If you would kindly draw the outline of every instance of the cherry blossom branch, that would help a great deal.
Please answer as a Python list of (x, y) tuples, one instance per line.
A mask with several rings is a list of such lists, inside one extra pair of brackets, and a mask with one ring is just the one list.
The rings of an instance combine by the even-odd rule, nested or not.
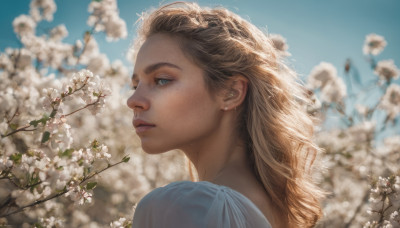
[(360, 212), (362, 207), (368, 199), (369, 193), (370, 193), (370, 189), (368, 189), (364, 194), (364, 195), (360, 203), (357, 207), (350, 220), (346, 223), (344, 227), (347, 228), (349, 228), (355, 219), (356, 217)]
[(99, 22), (97, 21), (93, 26), (89, 33), (88, 32), (88, 37), (86, 38), (85, 36), (84, 40), (84, 44), (85, 43), (81, 53), (79, 55), (77, 59), (76, 65), (78, 66), (81, 58), (85, 51), (87, 47), (88, 42), (89, 43), (92, 36), (95, 30), (95, 29)]
[(17, 117), (18, 110), (19, 112), (19, 107), (17, 107), (13, 115), (10, 119), (7, 120), (7, 124), (8, 124), (13, 120), (16, 115)]
[(13, 67), (13, 73), (12, 71), (9, 77), (10, 78), (11, 78), (16, 75), (17, 69), (17, 65), (21, 55), (21, 49), (18, 49), (18, 54), (14, 62)]
[[(5, 217), (21, 212), (27, 208), (32, 207), (36, 205), (40, 204), (49, 200), (56, 198), (65, 194), (71, 190), (69, 190), (65, 189), (60, 192), (54, 195), (44, 199), (36, 201), (30, 204), (19, 208), (13, 211), (3, 215), (0, 215), (0, 219), (2, 217)], [(100, 170), (95, 172), (90, 175), (83, 178), (79, 183), (79, 185), (83, 184), (86, 181), (101, 173), (110, 168), (120, 164), (123, 163), (127, 162), (126, 158), (123, 158), (122, 160), (116, 163), (110, 165), (110, 164), (106, 167)]]
[(99, 95), (96, 101), (92, 103), (88, 104), (83, 107), (71, 112), (72, 113), (65, 114), (67, 115), (62, 115), (62, 117), (66, 117), (71, 115), (82, 110), (91, 106), (94, 105), (100, 101), (100, 99), (105, 97), (105, 95), (101, 96), (102, 95)]
[[(58, 105), (62, 102), (60, 101), (65, 100), (65, 98), (72, 95), (78, 91), (82, 90), (87, 84), (87, 83), (89, 79), (87, 76), (82, 86), (77, 89), (76, 89), (73, 91), (66, 91), (62, 93), (61, 98), (56, 98), (56, 99), (52, 105), (52, 109), (49, 120), (53, 118), (55, 118), (54, 117), (58, 111)], [(33, 131), (37, 130), (37, 128), (31, 129), (26, 129), (34, 125), (31, 123), (27, 125), (26, 125), (15, 130), (5, 135), (1, 134), (1, 137), (4, 138), (19, 132), (22, 131)], [(63, 116), (67, 116), (72, 114), (78, 111), (88, 107), (95, 104), (95, 103), (99, 101), (99, 98), (96, 102), (86, 105), (84, 108), (77, 110), (72, 113)], [(35, 121), (31, 121), (31, 122), (38, 121), (40, 120), (33, 120)], [(15, 113), (12, 118), (17, 114)], [(103, 97), (105, 96), (100, 96)]]
[(24, 126), (17, 129), (5, 135), (1, 134), (1, 137), (4, 138), (14, 134), (21, 131), (34, 131), (38, 128), (32, 129), (26, 129), (33, 125), (30, 124), (25, 126)]

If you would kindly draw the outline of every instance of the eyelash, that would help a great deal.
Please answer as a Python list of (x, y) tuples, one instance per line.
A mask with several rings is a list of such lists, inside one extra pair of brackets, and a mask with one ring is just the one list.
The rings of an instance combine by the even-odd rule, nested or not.
[[(171, 79), (161, 78), (157, 78), (155, 79), (154, 80), (154, 81), (156, 85), (163, 86), (171, 82), (172, 81)], [(137, 88), (137, 85), (134, 85), (130, 88), (134, 90), (138, 89)], [(158, 83), (161, 81), (167, 81), (167, 82), (160, 84)]]

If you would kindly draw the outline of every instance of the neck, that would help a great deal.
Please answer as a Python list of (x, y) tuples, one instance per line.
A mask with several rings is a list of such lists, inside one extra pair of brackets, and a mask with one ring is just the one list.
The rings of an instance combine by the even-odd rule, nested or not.
[(222, 128), (221, 126), (216, 129), (213, 132), (197, 142), (185, 147), (181, 148), (194, 165), (198, 173), (199, 181), (207, 181), (217, 183), (217, 179), (224, 179), (223, 174), (228, 176), (232, 173), (227, 170), (251, 170), (247, 162), (246, 146), (234, 129), (234, 124), (222, 121)]

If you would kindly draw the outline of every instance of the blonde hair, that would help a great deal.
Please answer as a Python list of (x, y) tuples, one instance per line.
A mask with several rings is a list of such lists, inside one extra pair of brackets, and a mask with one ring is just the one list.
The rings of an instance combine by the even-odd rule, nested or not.
[(208, 9), (200, 7), (196, 4), (179, 2), (166, 5), (149, 14), (142, 16), (142, 22), (138, 32), (139, 36), (136, 41), (136, 47), (140, 46), (149, 36), (158, 33), (168, 34), (179, 39), (183, 52), (204, 70), (206, 83), (210, 92), (226, 87), (226, 83), (233, 75), (242, 75), (248, 79), (248, 92), (240, 110), (239, 129), (248, 147), (248, 158), (254, 168), (254, 172), (279, 212), (285, 217), (291, 227), (312, 227), (322, 215), (319, 201), (322, 196), (320, 189), (312, 182), (311, 173), (311, 167), (319, 148), (312, 142), (313, 130), (313, 122), (300, 103), (306, 101), (302, 87), (296, 80), (296, 74), (285, 65), (268, 37), (256, 27), (239, 16), (223, 8)]

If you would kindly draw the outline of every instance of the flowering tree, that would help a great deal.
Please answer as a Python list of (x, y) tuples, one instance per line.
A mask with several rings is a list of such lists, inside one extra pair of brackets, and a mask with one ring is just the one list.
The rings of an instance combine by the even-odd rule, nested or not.
[(116, 0), (91, 1), (88, 8), (90, 14), (87, 23), (91, 27), (84, 36), (73, 44), (64, 43), (63, 39), (69, 34), (65, 25), (58, 25), (42, 36), (36, 35), (36, 28), (42, 20), (52, 20), (56, 7), (54, 0), (31, 0), (29, 15), (19, 15), (13, 22), (14, 30), (22, 48), (7, 48), (0, 56), (0, 225), (48, 227), (68, 227), (107, 226), (111, 223), (113, 227), (129, 226), (132, 215), (134, 206), (141, 197), (151, 189), (172, 181), (187, 178), (185, 172), (181, 171), (182, 156), (178, 153), (162, 156), (165, 160), (178, 165), (172, 166), (168, 164), (156, 166), (156, 158), (147, 156), (139, 150), (137, 137), (126, 132), (132, 132), (131, 118), (132, 114), (125, 105), (128, 92), (126, 84), (130, 81), (127, 69), (119, 59), (111, 63), (106, 55), (101, 52), (93, 34), (104, 31), (108, 42), (127, 37), (126, 24), (119, 16)]
[[(382, 52), (387, 44), (383, 37), (375, 34), (370, 34), (366, 38), (363, 50), (374, 72), (378, 77), (369, 85), (363, 84), (356, 68), (348, 59), (344, 68), (346, 83), (338, 76), (336, 68), (330, 63), (322, 62), (312, 69), (307, 81), (307, 85), (310, 89), (310, 95), (314, 101), (313, 105), (309, 107), (309, 113), (319, 117), (323, 124), (316, 134), (317, 143), (324, 149), (321, 159), (326, 167), (326, 171), (322, 172), (320, 178), (322, 186), (328, 193), (327, 198), (324, 203), (324, 211), (325, 217), (320, 223), (319, 227), (359, 227), (361, 223), (366, 227), (400, 227), (400, 137), (398, 129), (398, 122), (400, 110), (400, 86), (392, 82), (399, 77), (399, 71), (392, 60), (383, 60), (376, 63), (375, 56)], [(341, 120), (340, 127), (328, 127), (331, 120), (333, 115)], [(381, 97), (376, 99), (368, 95), (374, 92)], [(383, 142), (379, 139), (381, 135), (385, 135)], [(321, 102), (316, 98), (320, 97)]]
[[(36, 29), (42, 20), (52, 20), (57, 7), (54, 0), (31, 0), (29, 15), (19, 15), (13, 22), (14, 31), (21, 44), (21, 48), (7, 48), (0, 56), (0, 225), (23, 227), (129, 227), (135, 205), (141, 197), (152, 189), (173, 181), (189, 179), (182, 154), (175, 152), (154, 156), (149, 156), (141, 152), (138, 141), (132, 130), (131, 120), (132, 114), (125, 104), (129, 91), (126, 86), (129, 79), (128, 69), (119, 59), (111, 63), (105, 54), (101, 53), (94, 34), (104, 32), (108, 42), (127, 37), (126, 24), (119, 16), (116, 0), (97, 0), (90, 2), (88, 9), (90, 15), (87, 21), (90, 28), (81, 39), (72, 44), (64, 43), (63, 39), (69, 35), (65, 25), (58, 25), (42, 36), (37, 36)], [(322, 121), (317, 130), (316, 140), (323, 149), (320, 159), (326, 168), (316, 176), (327, 193), (327, 198), (323, 203), (325, 216), (318, 227), (399, 227), (400, 189), (400, 137), (397, 129), (400, 110), (400, 86), (392, 82), (399, 76), (399, 71), (392, 60), (376, 61), (376, 57), (388, 45), (382, 36), (371, 34), (366, 37), (363, 51), (377, 77), (370, 86), (362, 83), (355, 67), (349, 59), (346, 63), (344, 79), (338, 76), (336, 68), (330, 63), (322, 62), (311, 71), (306, 84), (311, 103), (306, 107), (308, 112)], [(269, 34), (272, 41), (283, 57), (290, 56), (286, 40), (279, 34)], [(334, 115), (342, 121), (339, 128), (334, 128), (329, 124)], [(381, 95), (377, 100), (366, 99), (372, 90)], [(381, 135), (388, 135), (382, 142)]]

